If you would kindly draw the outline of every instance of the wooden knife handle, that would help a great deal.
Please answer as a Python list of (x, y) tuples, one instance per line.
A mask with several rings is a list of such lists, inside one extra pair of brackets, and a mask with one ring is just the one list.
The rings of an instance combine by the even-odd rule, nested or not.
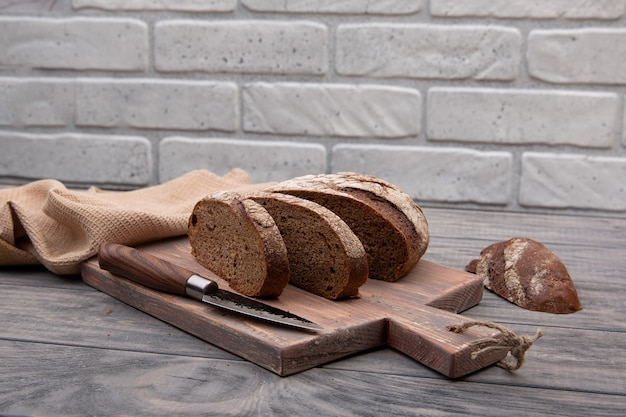
[(186, 269), (136, 249), (123, 245), (111, 243), (104, 243), (99, 247), (98, 260), (101, 268), (150, 288), (177, 295), (187, 295), (186, 290), (187, 281), (194, 273)]

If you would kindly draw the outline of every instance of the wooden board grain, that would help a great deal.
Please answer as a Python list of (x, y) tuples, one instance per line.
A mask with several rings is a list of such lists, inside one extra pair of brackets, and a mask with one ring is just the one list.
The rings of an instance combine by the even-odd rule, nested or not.
[(123, 350), (103, 350), (76, 346), (56, 345), (52, 348), (43, 344), (0, 340), (0, 354), (5, 366), (0, 374), (0, 414), (9, 416), (134, 416), (166, 417), (199, 416), (273, 416), (278, 417), (309, 416), (339, 417), (352, 416), (407, 416), (500, 417), (511, 410), (515, 416), (602, 416), (613, 417), (623, 415), (626, 408), (626, 395), (612, 395), (602, 392), (530, 387), (527, 382), (542, 380), (490, 370), (489, 375), (501, 374), (511, 376), (505, 383), (455, 381), (385, 372), (375, 373), (350, 370), (319, 368), (314, 371), (292, 376), (286, 383), (269, 372), (259, 372), (251, 363), (227, 361), (208, 361), (203, 358), (150, 353), (139, 354)]
[[(406, 276), (394, 283), (370, 280), (361, 288), (361, 298), (339, 301), (330, 301), (289, 285), (279, 299), (265, 301), (269, 304), (309, 319), (324, 327), (320, 332), (312, 333), (276, 326), (212, 308), (196, 301), (151, 290), (100, 269), (96, 259), (91, 259), (82, 265), (82, 277), (86, 283), (136, 308), (282, 376), (290, 375), (346, 356), (381, 346), (391, 346), (423, 364), (451, 378), (459, 377), (483, 368), (504, 358), (508, 352), (501, 350), (486, 351), (472, 358), (476, 348), (471, 342), (488, 338), (501, 338), (501, 334), (489, 329), (474, 327), (463, 334), (451, 333), (446, 327), (470, 320), (457, 314), (479, 303), (482, 297), (483, 288), (481, 280), (471, 274), (423, 260)], [(197, 263), (191, 255), (188, 241), (185, 237), (144, 245), (141, 249), (202, 275), (210, 273)], [(217, 279), (222, 288), (229, 288), (225, 281)]]

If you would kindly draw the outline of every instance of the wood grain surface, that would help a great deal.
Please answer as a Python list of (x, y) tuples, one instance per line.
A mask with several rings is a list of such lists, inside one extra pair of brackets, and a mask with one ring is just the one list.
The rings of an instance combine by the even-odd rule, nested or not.
[(284, 378), (152, 317), (84, 284), (79, 276), (61, 277), (39, 268), (0, 268), (0, 415), (27, 416), (308, 416), (569, 416), (620, 416), (626, 409), (626, 350), (626, 219), (614, 217), (562, 216), (425, 208), (433, 238), (425, 259), (460, 270), (488, 244), (520, 235), (542, 241), (562, 259), (576, 285), (584, 311), (564, 316), (526, 311), (487, 291), (478, 305), (463, 312), (464, 316), (498, 322), (521, 334), (532, 334), (540, 325), (546, 334), (528, 351), (525, 365), (515, 373), (491, 366), (453, 381), (392, 348), (378, 348), (337, 360)]
[[(313, 333), (294, 330), (245, 318), (237, 314), (227, 313), (191, 300), (153, 290), (101, 269), (96, 258), (84, 263), (82, 270), (83, 280), (88, 284), (130, 305), (282, 376), (290, 375), (359, 352), (388, 345), (447, 376), (456, 378), (475, 371), (504, 358), (508, 352), (500, 350), (488, 351), (477, 356), (472, 354), (477, 350), (470, 344), (475, 341), (502, 337), (498, 331), (482, 328), (473, 328), (462, 334), (452, 333), (447, 327), (469, 320), (455, 314), (477, 304), (483, 296), (482, 281), (472, 274), (423, 260), (404, 278), (393, 283), (377, 280), (370, 280), (360, 288), (361, 297), (357, 299), (331, 301), (289, 285), (278, 299), (263, 300), (268, 304), (308, 319), (322, 326), (324, 330)], [(177, 266), (218, 281), (221, 288), (228, 288), (228, 284), (198, 264), (191, 254), (188, 238), (184, 237), (148, 244), (140, 248), (142, 253), (154, 255)], [(166, 265), (159, 272), (163, 274), (172, 269)]]

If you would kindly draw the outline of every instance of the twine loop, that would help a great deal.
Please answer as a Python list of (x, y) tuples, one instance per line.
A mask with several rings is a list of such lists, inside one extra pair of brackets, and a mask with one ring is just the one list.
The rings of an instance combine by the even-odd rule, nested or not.
[(484, 338), (471, 342), (470, 346), (477, 348), (471, 353), (471, 358), (475, 359), (480, 355), (495, 350), (501, 350), (505, 349), (516, 361), (507, 360), (506, 357), (497, 363), (496, 365), (506, 370), (513, 371), (521, 368), (525, 360), (525, 353), (531, 347), (533, 343), (543, 335), (543, 330), (539, 327), (534, 336), (519, 336), (509, 329), (505, 327), (495, 323), (487, 321), (469, 321), (459, 325), (452, 325), (447, 327), (448, 330), (457, 333), (462, 333), (467, 329), (474, 326), (478, 326), (485, 327), (497, 330), (502, 333), (503, 337)]

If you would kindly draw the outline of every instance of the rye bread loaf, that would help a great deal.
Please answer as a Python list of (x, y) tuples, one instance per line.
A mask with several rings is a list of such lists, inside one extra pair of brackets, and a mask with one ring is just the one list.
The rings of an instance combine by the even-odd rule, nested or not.
[(528, 310), (560, 314), (567, 314), (582, 310), (575, 286), (566, 268), (559, 258), (543, 244), (534, 240), (526, 238), (514, 238), (509, 240), (492, 244), (482, 250), (479, 257), (468, 264), (465, 269), (480, 276), (483, 280), (485, 287), (513, 303)]
[(368, 255), (369, 273), (370, 278), (388, 281), (396, 281), (409, 272), (417, 263), (426, 251), (429, 241), (429, 233), (427, 221), (422, 211), (407, 194), (394, 185), (373, 176), (346, 172), (335, 174), (308, 175), (281, 182), (267, 189), (271, 191), (293, 195), (313, 201), (328, 208), (344, 220), (360, 239)]
[(291, 271), (290, 283), (317, 295), (333, 300), (359, 296), (359, 286), (366, 282), (368, 275), (367, 255), (361, 242), (344, 221), (331, 211), (314, 202), (285, 194), (264, 192), (247, 196), (261, 205), (270, 213), (279, 229), (286, 247)]
[(195, 205), (188, 226), (188, 233), (193, 255), (200, 264), (226, 280), (232, 289), (247, 296), (266, 297), (278, 297), (289, 281), (290, 271), (286, 249), (279, 230), (270, 214), (260, 205), (252, 200), (242, 199), (238, 193), (220, 192), (204, 198)]

